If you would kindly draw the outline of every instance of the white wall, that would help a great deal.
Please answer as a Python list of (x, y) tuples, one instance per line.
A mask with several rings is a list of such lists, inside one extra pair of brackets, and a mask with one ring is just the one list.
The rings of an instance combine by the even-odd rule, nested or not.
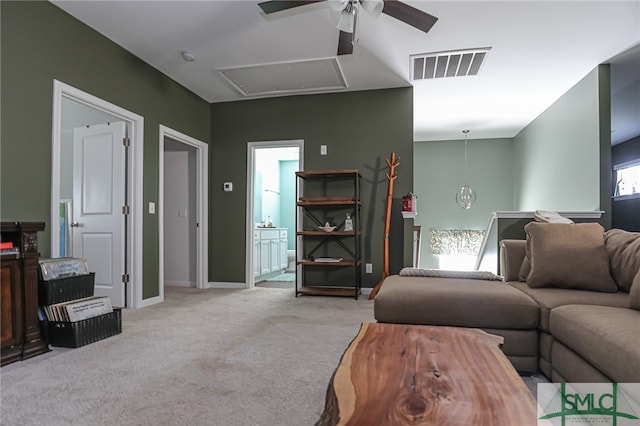
[(166, 285), (195, 286), (195, 228), (194, 224), (195, 206), (195, 197), (191, 189), (195, 187), (190, 184), (191, 174), (195, 167), (193, 160), (196, 154), (186, 151), (165, 151), (164, 156), (164, 277)]

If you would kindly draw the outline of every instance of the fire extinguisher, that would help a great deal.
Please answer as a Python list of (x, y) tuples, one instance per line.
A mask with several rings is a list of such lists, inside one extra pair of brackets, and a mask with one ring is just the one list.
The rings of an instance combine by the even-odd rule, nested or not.
[(415, 210), (413, 210), (414, 204), (414, 196), (412, 193), (408, 193), (402, 197), (402, 210), (406, 212), (411, 212)]

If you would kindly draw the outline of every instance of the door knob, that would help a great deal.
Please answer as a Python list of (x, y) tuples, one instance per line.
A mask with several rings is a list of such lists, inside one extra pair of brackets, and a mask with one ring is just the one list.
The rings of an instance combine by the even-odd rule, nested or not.
[(70, 226), (73, 227), (78, 227), (80, 226), (79, 222), (75, 221), (73, 222), (71, 222)]

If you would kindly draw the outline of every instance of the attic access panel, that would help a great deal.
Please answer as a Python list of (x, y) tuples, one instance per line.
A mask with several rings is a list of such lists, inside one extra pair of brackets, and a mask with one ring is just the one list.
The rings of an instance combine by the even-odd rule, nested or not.
[(221, 69), (217, 70), (235, 89), (245, 96), (252, 96), (286, 94), (309, 92), (342, 90), (348, 87), (336, 57), (331, 58), (317, 59), (300, 61), (262, 64), (243, 67)]

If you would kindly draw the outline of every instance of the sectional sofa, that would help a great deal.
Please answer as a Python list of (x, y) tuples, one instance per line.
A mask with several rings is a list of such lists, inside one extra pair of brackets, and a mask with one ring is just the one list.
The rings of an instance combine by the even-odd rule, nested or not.
[(449, 273), (406, 268), (398, 275), (387, 277), (374, 302), (374, 314), (377, 321), (383, 322), (454, 326), (479, 328), (504, 337), (503, 351), (518, 371), (525, 374), (540, 371), (551, 381), (582, 382), (640, 382), (640, 234), (616, 229), (605, 232), (598, 223), (568, 224), (531, 222), (525, 226), (527, 240), (502, 240), (500, 249), (501, 277), (472, 272)]

